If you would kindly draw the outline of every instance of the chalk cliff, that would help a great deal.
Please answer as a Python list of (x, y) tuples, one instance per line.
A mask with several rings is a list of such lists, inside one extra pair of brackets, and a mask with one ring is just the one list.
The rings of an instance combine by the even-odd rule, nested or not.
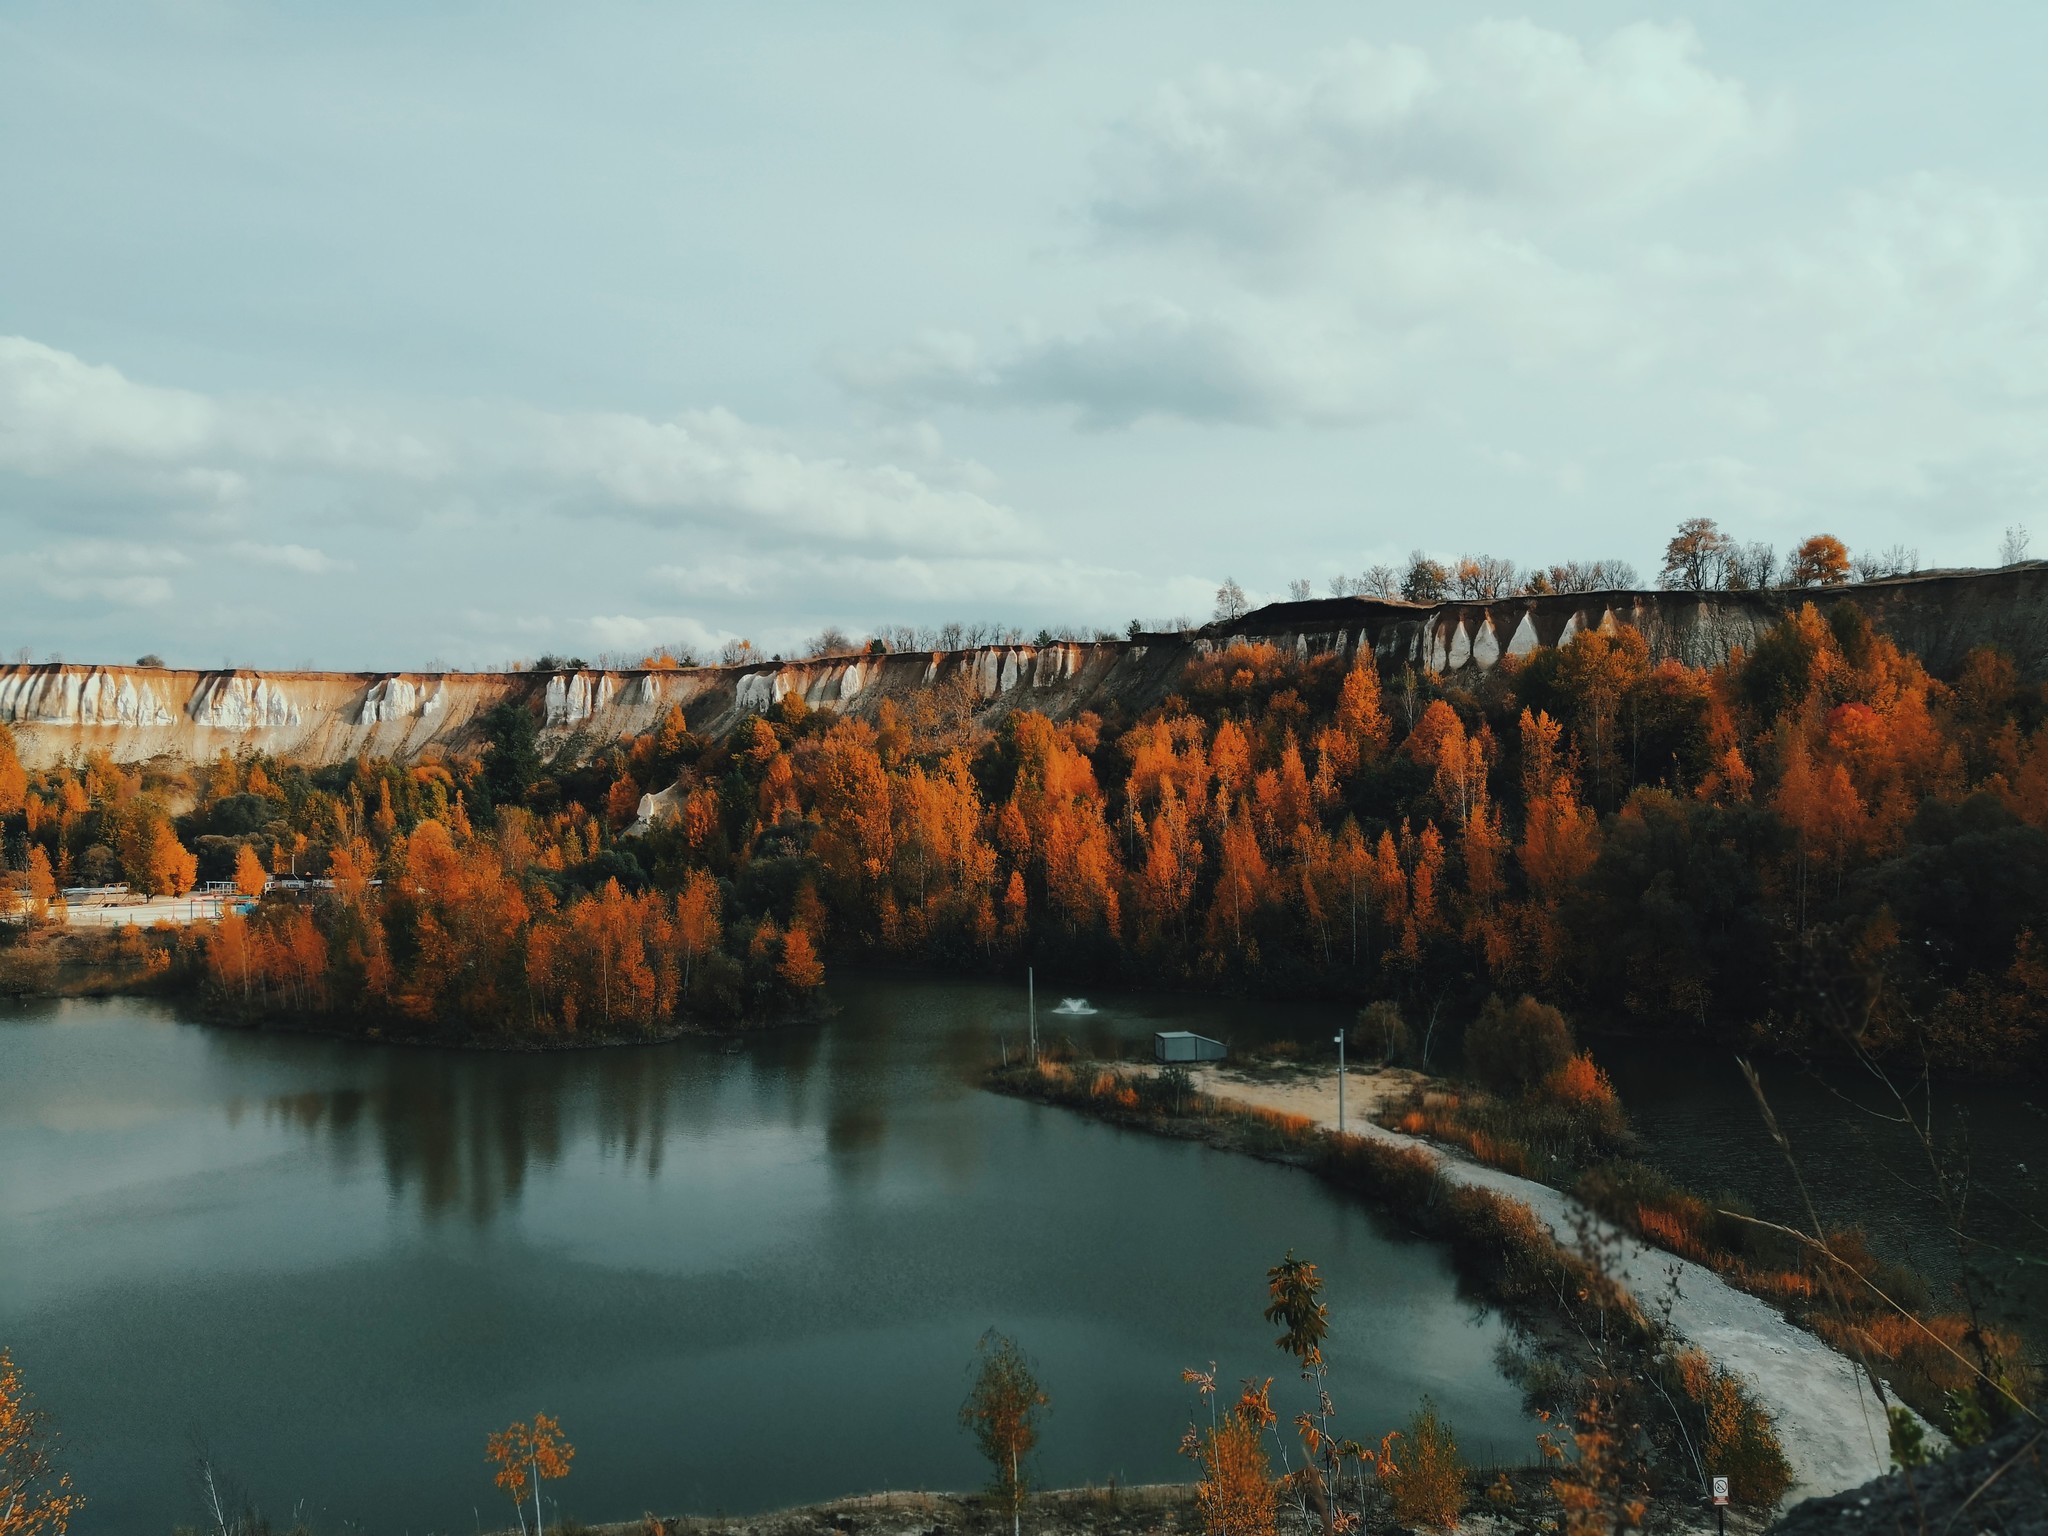
[(716, 736), (795, 691), (811, 704), (863, 716), (932, 688), (952, 685), (973, 699), (986, 719), (1021, 707), (1062, 717), (1114, 699), (1135, 712), (1166, 696), (1188, 659), (1240, 639), (1268, 640), (1301, 654), (1373, 652), (1384, 673), (1408, 665), (1441, 672), (1479, 670), (1606, 625), (1630, 625), (1647, 635), (1653, 655), (1699, 664), (1721, 661), (1801, 602), (1853, 602), (1940, 675), (1953, 672), (1973, 645), (1999, 644), (2033, 680), (2048, 680), (2048, 561), (1991, 571), (1925, 574), (1830, 590), (1741, 593), (1620, 592), (1422, 605), (1357, 597), (1278, 604), (1194, 633), (1142, 634), (1129, 640), (836, 657), (747, 667), (503, 674), (202, 671), (53, 664), (0, 667), (0, 720), (12, 728), (25, 763), (38, 768), (98, 748), (127, 763), (165, 756), (193, 762), (248, 749), (321, 764), (365, 753), (408, 760), (473, 753), (481, 747), (480, 717), (501, 701), (517, 701), (537, 712), (545, 750), (570, 752), (652, 729), (678, 704), (697, 733)]

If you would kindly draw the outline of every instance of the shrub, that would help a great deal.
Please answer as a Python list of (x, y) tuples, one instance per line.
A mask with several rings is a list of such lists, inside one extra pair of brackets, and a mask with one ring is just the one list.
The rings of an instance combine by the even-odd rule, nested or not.
[(1381, 1000), (1357, 1012), (1352, 1033), (1353, 1039), (1361, 1055), (1376, 1055), (1385, 1062), (1406, 1056), (1410, 1046), (1409, 1032), (1397, 1005), (1391, 1001)]
[(1746, 1383), (1738, 1376), (1714, 1364), (1699, 1350), (1684, 1350), (1670, 1364), (1682, 1393), (1701, 1418), (1701, 1453), (1710, 1473), (1729, 1477), (1731, 1497), (1747, 1506), (1766, 1509), (1774, 1507), (1793, 1481), (1771, 1414), (1752, 1397)]
[(1466, 1185), (1449, 1190), (1444, 1201), (1450, 1243), (1460, 1262), (1502, 1297), (1521, 1301), (1541, 1294), (1556, 1246), (1527, 1204)]
[(1339, 1186), (1397, 1210), (1420, 1211), (1428, 1205), (1437, 1191), (1439, 1172), (1435, 1156), (1420, 1148), (1398, 1146), (1354, 1135), (1328, 1136), (1321, 1141), (1317, 1169), (1323, 1176)]
[(1495, 1481), (1488, 1487), (1486, 1497), (1496, 1510), (1504, 1515), (1513, 1511), (1519, 1502), (1516, 1491), (1507, 1473), (1503, 1470), (1497, 1474)]
[[(1586, 1206), (1645, 1240), (1680, 1255), (1721, 1270), (1738, 1270), (1746, 1285), (1773, 1266), (1796, 1271), (1803, 1261), (1796, 1246), (1787, 1239), (1720, 1212), (1743, 1209), (1730, 1195), (1710, 1202), (1678, 1186), (1659, 1170), (1635, 1161), (1617, 1158), (1586, 1170), (1571, 1191)], [(1790, 1276), (1792, 1293), (1811, 1295), (1812, 1285), (1796, 1274)]]
[(1590, 1145), (1625, 1143), (1629, 1138), (1629, 1128), (1617, 1095), (1608, 1076), (1586, 1051), (1574, 1054), (1564, 1066), (1544, 1080), (1541, 1089), (1542, 1098), (1565, 1113), (1575, 1141)]
[(1395, 1520), (1407, 1526), (1428, 1525), (1444, 1531), (1454, 1527), (1464, 1505), (1466, 1466), (1459, 1452), (1451, 1425), (1440, 1418), (1432, 1401), (1426, 1396), (1406, 1432), (1395, 1431), (1384, 1439), (1377, 1467), (1379, 1480), (1387, 1493)]
[(1523, 1177), (1534, 1176), (1535, 1168), (1527, 1147), (1515, 1137), (1474, 1123), (1455, 1096), (1425, 1095), (1419, 1107), (1407, 1109), (1394, 1124), (1403, 1133), (1426, 1136), (1465, 1148), (1479, 1161)]
[(0, 995), (31, 995), (49, 990), (54, 984), (58, 970), (57, 951), (49, 945), (29, 942), (10, 942), (0, 949)]
[(1197, 1506), (1206, 1536), (1273, 1536), (1276, 1529), (1274, 1484), (1261, 1435), (1274, 1419), (1264, 1390), (1246, 1382), (1239, 1403), (1223, 1415), (1218, 1425), (1197, 1437), (1192, 1430), (1183, 1451), (1197, 1459), (1204, 1475), (1197, 1484)]
[[(1911, 1320), (1886, 1310), (1847, 1320), (1828, 1310), (1818, 1310), (1809, 1320), (1817, 1333), (1846, 1354), (1875, 1356), (1889, 1367), (1884, 1372), (1896, 1392), (1930, 1417), (1939, 1419), (1939, 1407), (1978, 1384), (1968, 1361), (1975, 1365), (1978, 1357), (1968, 1318), (1958, 1314), (1927, 1314)], [(2023, 1400), (2031, 1397), (2035, 1384), (2033, 1374), (2025, 1365), (2025, 1352), (2018, 1335), (1985, 1326), (1979, 1333), (1997, 1376)]]
[(1573, 1040), (1569, 1025), (1560, 1011), (1525, 995), (1509, 1006), (1495, 996), (1489, 998), (1467, 1033), (1464, 1048), (1467, 1067), (1480, 1081), (1502, 1093), (1527, 1093), (1567, 1067), (1573, 1057)]
[(1199, 1108), (1203, 1097), (1194, 1090), (1191, 1076), (1184, 1066), (1167, 1066), (1161, 1072), (1139, 1076), (1135, 1085), (1143, 1107), (1150, 1113), (1181, 1116)]
[(1246, 1108), (1239, 1115), (1239, 1124), (1245, 1135), (1245, 1145), (1257, 1151), (1276, 1152), (1299, 1146), (1312, 1138), (1317, 1129), (1316, 1122), (1310, 1117), (1261, 1106)]

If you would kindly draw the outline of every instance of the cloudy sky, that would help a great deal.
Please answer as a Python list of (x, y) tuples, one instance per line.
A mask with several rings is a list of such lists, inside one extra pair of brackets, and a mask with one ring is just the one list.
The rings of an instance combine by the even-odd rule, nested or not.
[(0, 651), (77, 659), (387, 668), (750, 638), (786, 650), (817, 629), (960, 619), (1095, 627), (1205, 613), (1225, 574), (1262, 598), (1425, 548), (1537, 561), (1617, 555), (1649, 572), (1673, 523), (1699, 513), (1780, 548), (1823, 528), (1859, 547), (1909, 545), (1926, 565), (1990, 563), (2007, 524), (2048, 521), (2048, 146), (2039, 103), (2048, 9), (2036, 4), (1555, 4), (1527, 10), (1429, 2), (756, 5), (0, 0)]

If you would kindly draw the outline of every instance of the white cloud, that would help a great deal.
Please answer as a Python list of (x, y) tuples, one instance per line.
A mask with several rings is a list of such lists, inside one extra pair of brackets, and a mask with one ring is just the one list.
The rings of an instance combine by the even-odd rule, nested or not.
[(1758, 104), (1743, 84), (1704, 68), (1690, 27), (1644, 22), (1624, 27), (1594, 47), (1526, 21), (1491, 21), (1466, 29), (1437, 51), (1355, 42), (1327, 53), (1302, 77), (1287, 79), (1256, 71), (1211, 69), (1191, 81), (1167, 87), (1104, 150), (1105, 188), (1093, 208), (1104, 230), (1148, 238), (1186, 237), (1224, 251), (1265, 255), (1297, 246), (1381, 200), (1406, 198), (1561, 210), (1641, 203), (1669, 194), (1755, 152), (1775, 138), (1777, 113)]
[(1364, 358), (1331, 350), (1326, 333), (1309, 333), (1270, 313), (1261, 324), (1239, 325), (1196, 314), (1162, 300), (1107, 305), (1091, 327), (1063, 333), (1028, 326), (1000, 352), (986, 353), (972, 338), (953, 332), (932, 332), (878, 359), (842, 361), (836, 369), (843, 383), (865, 394), (899, 404), (1071, 409), (1080, 426), (1093, 431), (1127, 427), (1145, 419), (1169, 417), (1197, 423), (1267, 425), (1296, 421), (1329, 424), (1360, 420), (1375, 411)]
[(1654, 467), (1655, 481), (1781, 538), (1813, 521), (1863, 517), (1871, 513), (1981, 521), (1991, 530), (2048, 498), (2048, 443), (2039, 426), (2048, 397), (2048, 309), (2039, 296), (2048, 273), (2048, 203), (1958, 178), (1921, 173), (1839, 195), (1814, 209), (1809, 225), (1702, 254), (1670, 252), (1637, 279), (1644, 324), (1660, 333), (1670, 365), (1658, 381), (1675, 408), (1693, 398), (1709, 431)]
[(680, 616), (613, 614), (592, 616), (580, 622), (588, 637), (597, 647), (610, 650), (651, 650), (658, 647), (678, 647), (696, 652), (701, 657), (714, 657), (727, 639), (734, 638), (732, 632), (713, 629), (694, 617)]
[(1172, 272), (1188, 248), (1224, 256), (1221, 293), (1188, 308), (1154, 299), (1105, 305), (1087, 325), (1019, 326), (1008, 343), (992, 347), (957, 329), (929, 332), (881, 358), (836, 363), (838, 378), (859, 393), (902, 406), (1065, 407), (1083, 429), (1123, 427), (1154, 416), (1253, 426), (1371, 424), (1418, 403), (1432, 378), (1477, 369), (1585, 364), (1612, 371), (1639, 367), (1662, 343), (1638, 325), (1624, 267), (1633, 243), (1606, 236), (1592, 261), (1559, 254), (1589, 215), (1611, 230), (1776, 141), (1784, 112), (1708, 66), (1689, 27), (1632, 24), (1593, 44), (1519, 20), (1470, 26), (1435, 49), (1356, 42), (1325, 52), (1297, 76), (1216, 67), (1159, 91), (1149, 107), (1111, 133), (1102, 148), (1092, 222), (1123, 254)]
[(271, 544), (237, 539), (226, 546), (228, 554), (249, 563), (278, 567), (310, 575), (353, 569), (353, 562), (338, 561), (320, 549), (294, 543)]
[(797, 533), (838, 540), (955, 546), (1022, 534), (1013, 514), (975, 491), (933, 484), (917, 472), (889, 462), (869, 463), (803, 454), (779, 435), (752, 426), (726, 410), (691, 411), (670, 422), (620, 414), (536, 417), (537, 465), (566, 486), (596, 487), (620, 510), (651, 518), (683, 517), (727, 523), (754, 521), (779, 535)]
[[(571, 413), (428, 402), (403, 419), (384, 409), (325, 409), (283, 399), (220, 399), (133, 382), (117, 370), (20, 337), (0, 338), (0, 469), (112, 485), (176, 502), (201, 497), (241, 501), (267, 476), (309, 479), (329, 485), (336, 497), (406, 495), (429, 483), (453, 501), (552, 503), (641, 521), (693, 523), (778, 540), (794, 535), (887, 545), (965, 547), (996, 537), (1021, 543), (1027, 535), (1010, 511), (985, 495), (986, 473), (968, 464), (951, 473), (807, 447), (718, 409), (690, 411), (668, 421), (621, 413)], [(237, 556), (314, 572), (327, 557), (301, 544), (233, 544)]]
[(702, 556), (687, 563), (664, 563), (653, 567), (646, 573), (653, 582), (682, 595), (699, 598), (748, 598), (775, 584), (777, 576), (788, 570), (782, 561), (759, 556), (743, 556), (721, 552), (713, 555)]
[(104, 456), (161, 461), (202, 454), (217, 430), (217, 413), (211, 401), (193, 392), (138, 385), (110, 366), (88, 364), (72, 355), (19, 336), (0, 336), (0, 465), (45, 475)]
[(69, 602), (95, 602), (126, 608), (158, 606), (170, 602), (176, 593), (166, 571), (186, 567), (191, 563), (182, 552), (167, 547), (103, 540), (74, 540), (25, 551), (14, 557), (14, 569), (48, 595)]

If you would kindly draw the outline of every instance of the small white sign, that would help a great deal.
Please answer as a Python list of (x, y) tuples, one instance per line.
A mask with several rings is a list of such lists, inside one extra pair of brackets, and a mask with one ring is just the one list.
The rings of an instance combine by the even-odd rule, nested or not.
[(1729, 1479), (1724, 1476), (1717, 1476), (1712, 1479), (1713, 1505), (1720, 1506), (1728, 1504), (1729, 1500)]

